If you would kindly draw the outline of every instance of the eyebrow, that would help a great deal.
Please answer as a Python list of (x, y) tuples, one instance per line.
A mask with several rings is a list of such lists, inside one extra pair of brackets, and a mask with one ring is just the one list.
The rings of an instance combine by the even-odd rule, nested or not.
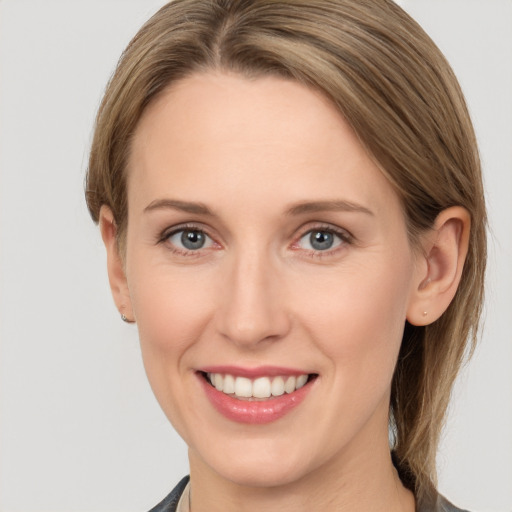
[(328, 201), (324, 201), (304, 202), (298, 203), (289, 208), (286, 213), (288, 215), (298, 215), (310, 213), (325, 212), (329, 211), (336, 212), (358, 212), (373, 216), (374, 214), (371, 210), (361, 205), (349, 201), (341, 200), (330, 200)]
[[(335, 212), (355, 212), (364, 213), (368, 215), (375, 215), (372, 211), (361, 205), (349, 201), (341, 200), (330, 200), (325, 201), (301, 202), (293, 205), (286, 211), (286, 215), (293, 216), (304, 214), (332, 211)], [(156, 199), (144, 208), (144, 213), (161, 209), (171, 209), (181, 211), (188, 213), (209, 216), (216, 216), (207, 206), (202, 203), (184, 201), (172, 199)]]
[(170, 199), (158, 199), (153, 201), (147, 206), (144, 209), (144, 213), (161, 209), (171, 209), (194, 214), (214, 216), (213, 212), (208, 207), (202, 203), (192, 202)]

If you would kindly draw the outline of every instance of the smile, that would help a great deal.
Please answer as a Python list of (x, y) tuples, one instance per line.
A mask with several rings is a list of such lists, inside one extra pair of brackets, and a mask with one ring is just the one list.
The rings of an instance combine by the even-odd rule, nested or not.
[(253, 379), (229, 374), (213, 373), (207, 373), (206, 378), (217, 390), (227, 395), (233, 396), (239, 399), (264, 399), (272, 397), (277, 397), (285, 394), (289, 394), (301, 388), (308, 382), (309, 374), (303, 374), (296, 376), (264, 376)]
[(229, 367), (218, 367), (200, 370), (196, 372), (207, 398), (216, 411), (229, 420), (239, 423), (252, 424), (266, 424), (280, 419), (301, 404), (314, 386), (319, 374), (310, 374), (271, 367), (262, 367), (258, 369), (251, 370)]

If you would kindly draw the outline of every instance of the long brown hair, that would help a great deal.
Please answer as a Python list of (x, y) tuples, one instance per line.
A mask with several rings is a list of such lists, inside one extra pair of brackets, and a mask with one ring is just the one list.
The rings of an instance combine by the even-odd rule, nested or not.
[(418, 24), (391, 0), (176, 0), (163, 7), (142, 27), (125, 51), (108, 86), (97, 116), (86, 185), (87, 203), (93, 219), (98, 221), (100, 207), (105, 203), (112, 209), (119, 232), (119, 241), (122, 246), (127, 223), (126, 168), (132, 136), (143, 111), (167, 86), (190, 74), (210, 70), (227, 70), (247, 76), (274, 75), (298, 81), (321, 92), (332, 100), (396, 190), (401, 199), (412, 245), (417, 242), (419, 233), (430, 228), (440, 211), (456, 204), (465, 207), (471, 215), (470, 245), (460, 285), (453, 302), (439, 320), (425, 327), (406, 326), (392, 385), (389, 422), (393, 432), (393, 458), (404, 483), (421, 498), (436, 484), (435, 456), (452, 386), (465, 354), (474, 346), (482, 306), (486, 251), (486, 217), (479, 157), (473, 128), (460, 87), (444, 56)]

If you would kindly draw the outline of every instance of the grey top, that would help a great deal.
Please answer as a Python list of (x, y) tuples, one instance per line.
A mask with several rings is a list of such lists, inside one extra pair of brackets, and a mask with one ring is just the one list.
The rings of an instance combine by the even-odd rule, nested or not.
[[(185, 476), (166, 498), (148, 512), (176, 512), (177, 506), (180, 498), (189, 481), (189, 476)], [(456, 507), (443, 497), (441, 495), (437, 494), (433, 500), (429, 500), (429, 503), (417, 503), (417, 512), (469, 512)]]
[(417, 503), (417, 512), (469, 512), (466, 510), (460, 509), (455, 506), (440, 494), (436, 494), (435, 498), (428, 503)]

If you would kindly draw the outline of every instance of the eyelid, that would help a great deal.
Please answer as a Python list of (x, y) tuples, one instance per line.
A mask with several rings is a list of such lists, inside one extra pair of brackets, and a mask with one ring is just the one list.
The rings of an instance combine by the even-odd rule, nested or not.
[(324, 231), (332, 233), (347, 241), (354, 241), (354, 236), (346, 229), (338, 226), (323, 222), (317, 222), (319, 223), (312, 222), (314, 223), (309, 223), (301, 228), (298, 238), (299, 239), (308, 233), (312, 231)]
[(202, 232), (209, 236), (208, 231), (205, 227), (197, 223), (185, 222), (177, 225), (169, 226), (163, 229), (158, 236), (158, 239), (163, 241), (174, 234), (178, 232), (186, 230)]

